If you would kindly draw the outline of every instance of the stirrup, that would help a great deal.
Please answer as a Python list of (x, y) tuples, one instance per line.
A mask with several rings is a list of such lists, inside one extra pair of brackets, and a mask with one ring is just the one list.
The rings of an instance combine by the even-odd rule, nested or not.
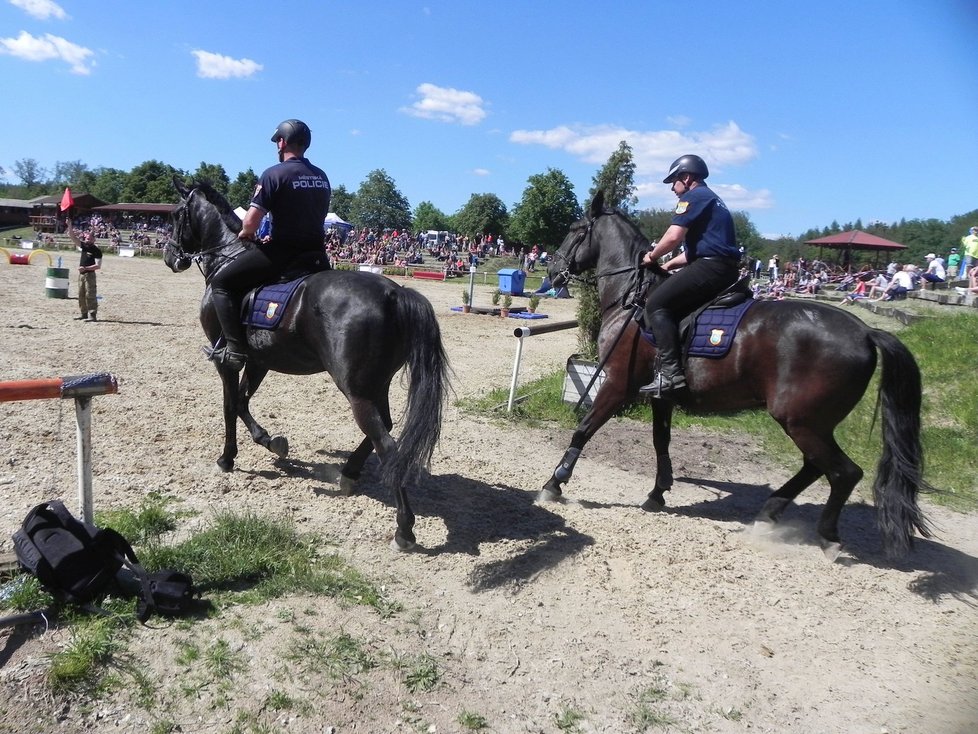
[(645, 396), (650, 396), (656, 398), (662, 398), (671, 396), (687, 387), (684, 374), (680, 373), (668, 376), (659, 371), (650, 383), (639, 388), (639, 394)]
[(220, 365), (225, 365), (236, 371), (242, 370), (247, 360), (247, 355), (232, 350), (227, 346), (216, 348), (206, 346), (202, 349), (209, 359)]

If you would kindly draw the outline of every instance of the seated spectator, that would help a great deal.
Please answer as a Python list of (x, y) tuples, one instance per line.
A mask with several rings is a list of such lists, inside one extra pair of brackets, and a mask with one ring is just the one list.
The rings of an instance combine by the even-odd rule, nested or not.
[(931, 253), (926, 256), (927, 266), (926, 270), (922, 273), (921, 277), (928, 282), (934, 283), (945, 282), (946, 278), (946, 271), (944, 265), (944, 260)]
[(955, 290), (961, 295), (978, 294), (978, 264), (967, 271), (969, 281), (969, 285), (967, 288), (961, 287), (956, 287)]
[(848, 306), (858, 300), (867, 298), (866, 292), (867, 290), (867, 282), (864, 280), (859, 280), (853, 290), (845, 296), (843, 303)]
[(906, 294), (914, 288), (911, 276), (914, 266), (909, 264), (902, 269), (897, 270), (886, 289), (880, 297), (874, 300), (878, 301), (882, 300), (886, 301), (890, 301), (906, 297)]
[(873, 298), (878, 294), (882, 295), (882, 294), (886, 289), (890, 281), (885, 274), (881, 272), (872, 281), (867, 297), (868, 299), (877, 300)]

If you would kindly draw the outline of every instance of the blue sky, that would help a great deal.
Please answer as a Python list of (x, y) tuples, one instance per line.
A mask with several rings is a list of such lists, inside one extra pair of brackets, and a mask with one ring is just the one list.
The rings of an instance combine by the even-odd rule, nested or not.
[(978, 208), (978, 4), (971, 0), (825, 2), (586, 2), (427, 0), (253, 2), (216, 0), (140, 2), (129, 0), (3, 0), (0, 4), (0, 69), (6, 105), (0, 120), (0, 163), (13, 183), (12, 162), (32, 157), (50, 171), (59, 160), (127, 170), (152, 158), (192, 172), (202, 162), (222, 164), (231, 177), (250, 167), (259, 172), (276, 161), (270, 135), (281, 118), (300, 117), (314, 130), (309, 158), (353, 192), (373, 169), (384, 168), (412, 206), (427, 200), (451, 215), (475, 193), (496, 193), (509, 208), (520, 200), (529, 177), (552, 168), (564, 171), (583, 200), (595, 174), (623, 138), (634, 148), (640, 207), (668, 207), (675, 200), (661, 180), (671, 160), (687, 151), (701, 154), (712, 168), (709, 182), (732, 209), (746, 211), (762, 234), (799, 234), (809, 228), (854, 221), (947, 218)]

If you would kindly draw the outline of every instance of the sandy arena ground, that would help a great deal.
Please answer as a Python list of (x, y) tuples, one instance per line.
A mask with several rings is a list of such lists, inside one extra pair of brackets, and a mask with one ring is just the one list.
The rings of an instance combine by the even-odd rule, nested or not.
[[(642, 728), (688, 732), (962, 733), (978, 731), (978, 517), (927, 507), (940, 535), (897, 565), (882, 556), (870, 506), (854, 500), (843, 515), (844, 556), (835, 565), (823, 559), (812, 533), (826, 488), (822, 484), (802, 495), (779, 540), (756, 538), (748, 529), (766, 494), (794, 471), (742, 436), (678, 430), (672, 449), (678, 480), (667, 512), (649, 515), (638, 508), (652, 485), (649, 426), (623, 422), (607, 425), (585, 451), (562, 504), (537, 505), (533, 500), (570, 441), (567, 429), (519, 427), (449, 407), (430, 476), (411, 491), (421, 552), (400, 555), (387, 548), (395, 514), (371, 459), (360, 496), (339, 497), (334, 481), (346, 455), (360, 441), (347, 404), (324, 375), (298, 378), (270, 375), (253, 402), (254, 413), (270, 431), (288, 436), (291, 460), (281, 463), (241, 434), (236, 472), (223, 475), (214, 467), (222, 439), (219, 379), (202, 357), (197, 308), (204, 282), (195, 269), (176, 276), (157, 261), (108, 257), (99, 276), (100, 323), (78, 322), (76, 301), (46, 298), (43, 266), (0, 266), (0, 380), (110, 372), (119, 376), (120, 394), (93, 399), (94, 488), (96, 508), (137, 507), (146, 492), (163, 492), (204, 519), (217, 507), (294, 517), (302, 531), (320, 534), (405, 608), (392, 618), (318, 598), (286, 598), (261, 607), (238, 607), (192, 627), (161, 625), (136, 630), (124, 660), (156, 682), (151, 702), (137, 700), (132, 685), (105, 696), (94, 707), (53, 699), (40, 680), (48, 655), (71, 639), (64, 628), (23, 635), (0, 629), (0, 732), (148, 731), (429, 732), (463, 732), (462, 713), (478, 714), (492, 732), (628, 732)], [(75, 506), (74, 409), (69, 401), (45, 400), (0, 405), (0, 550), (11, 551), (10, 535), (34, 503), (59, 495)], [(509, 384), (514, 355), (513, 320), (455, 313), (463, 283), (402, 282), (428, 295), (437, 310), (460, 399)], [(431, 692), (410, 693), (395, 665), (386, 664), (352, 678), (286, 663), (289, 649), (343, 631), (358, 638), (385, 661), (427, 654), (437, 663), (442, 682)], [(179, 644), (223, 638), (245, 663), (226, 685), (201, 685), (201, 668), (177, 662)], [(526, 340), (521, 382), (560, 368), (578, 344), (574, 330)], [(573, 319), (576, 300), (543, 303), (552, 320)], [(287, 708), (268, 705), (280, 691), (297, 703)], [(394, 385), (395, 413), (403, 406), (404, 386)], [(489, 286), (479, 286), (476, 304), (488, 305)], [(67, 253), (64, 263), (74, 271), (78, 256)]]

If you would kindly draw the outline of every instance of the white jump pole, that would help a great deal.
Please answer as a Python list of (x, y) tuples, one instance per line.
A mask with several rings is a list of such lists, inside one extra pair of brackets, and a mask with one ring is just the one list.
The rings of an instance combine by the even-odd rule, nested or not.
[(514, 402), (522, 356), (524, 338), (578, 327), (578, 320), (567, 321), (544, 324), (537, 326), (522, 326), (514, 328), (514, 336), (518, 339), (507, 406), (507, 413), (511, 413)]
[(84, 522), (93, 523), (92, 463), (91, 458), (91, 398), (96, 395), (114, 394), (118, 393), (118, 381), (114, 375), (107, 373), (97, 373), (87, 375), (5, 382), (0, 383), (0, 402), (57, 398), (75, 400), (76, 414), (76, 436), (79, 511)]

